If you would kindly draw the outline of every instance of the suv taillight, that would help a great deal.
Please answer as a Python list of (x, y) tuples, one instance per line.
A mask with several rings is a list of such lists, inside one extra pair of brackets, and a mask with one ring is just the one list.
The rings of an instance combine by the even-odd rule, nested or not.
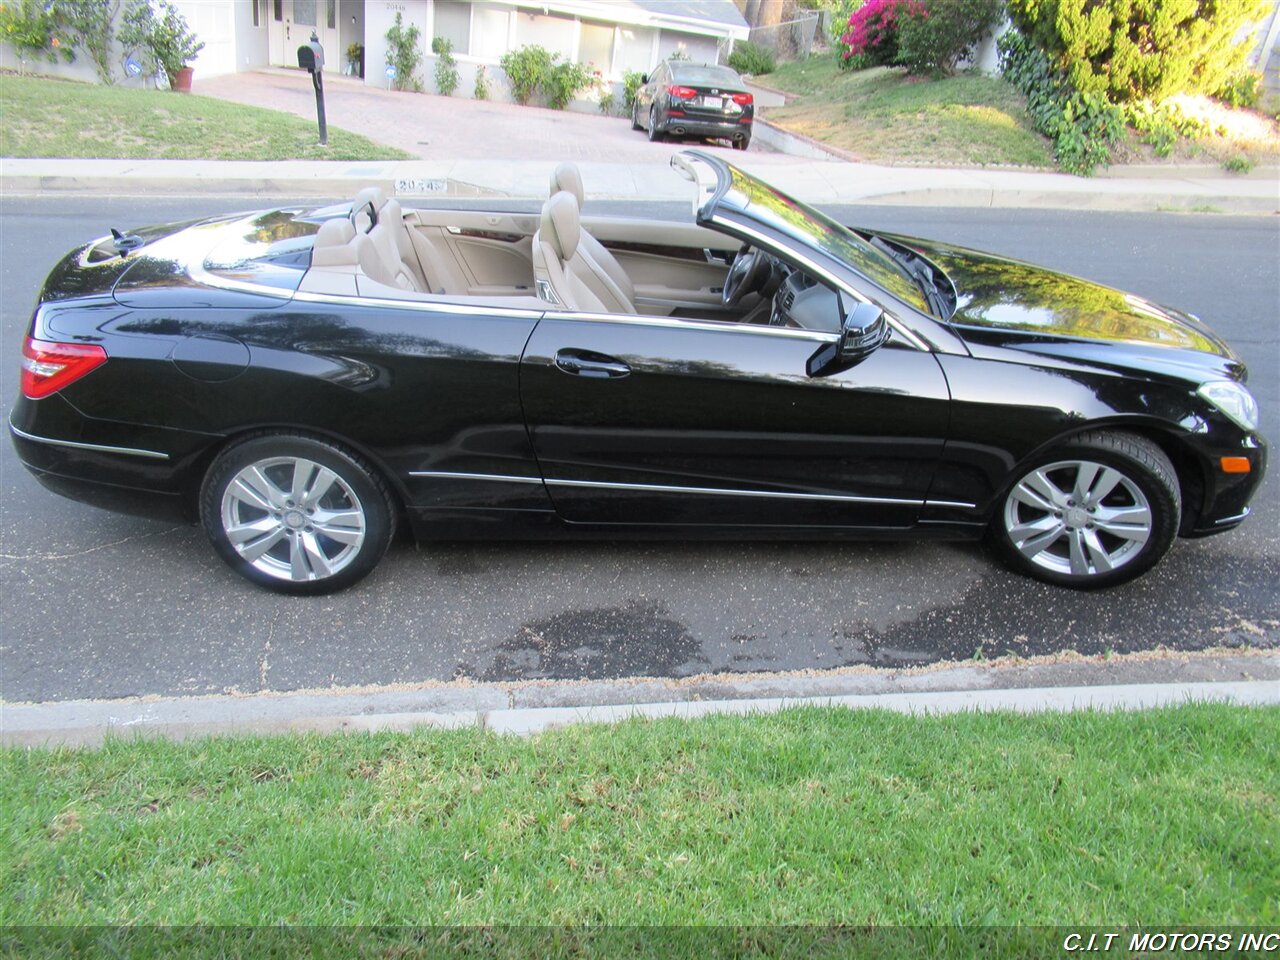
[(21, 391), (29, 399), (38, 399), (51, 395), (90, 372), (108, 359), (105, 349), (99, 345), (42, 341), (28, 336), (24, 341), (22, 351)]

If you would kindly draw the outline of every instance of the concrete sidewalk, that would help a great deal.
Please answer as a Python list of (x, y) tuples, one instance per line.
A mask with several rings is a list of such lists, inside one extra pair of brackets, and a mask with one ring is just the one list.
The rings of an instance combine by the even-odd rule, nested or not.
[(949, 664), (936, 668), (903, 671), (868, 668), (753, 676), (718, 675), (677, 681), (649, 679), (588, 682), (535, 682), (514, 684), (450, 683), (232, 696), (148, 698), (0, 705), (0, 742), (7, 745), (98, 744), (108, 735), (140, 734), (175, 738), (233, 733), (328, 732), (479, 726), (500, 732), (527, 734), (571, 723), (617, 721), (634, 716), (691, 718), (716, 713), (761, 713), (799, 705), (829, 705), (920, 713), (945, 713), (969, 710), (1057, 711), (1079, 709), (1143, 709), (1197, 699), (1246, 704), (1280, 704), (1280, 657), (1273, 652), (1245, 651), (1230, 654), (1140, 655), (1110, 659), (1058, 657), (1026, 664)]
[[(723, 151), (725, 158), (802, 201), (817, 203), (898, 203), (915, 205), (1077, 209), (1139, 212), (1174, 211), (1264, 214), (1280, 213), (1280, 180), (1273, 176), (1229, 177), (1207, 175), (1208, 171), (1142, 177), (1082, 178), (1061, 174), (992, 169), (971, 170), (887, 167), (877, 165), (787, 158), (786, 164), (774, 161), (771, 155)], [(405, 199), (476, 197), (544, 199), (554, 160), (276, 161), (81, 160), (0, 158), (0, 190), (3, 194), (64, 193), (134, 196), (215, 194), (338, 198), (352, 196), (361, 186), (378, 185)], [(579, 161), (588, 196), (615, 200), (678, 201), (691, 199), (691, 187), (660, 158), (645, 164)]]

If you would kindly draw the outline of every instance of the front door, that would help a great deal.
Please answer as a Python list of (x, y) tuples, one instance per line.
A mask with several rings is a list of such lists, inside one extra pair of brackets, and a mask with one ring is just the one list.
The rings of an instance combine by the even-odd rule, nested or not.
[(949, 392), (934, 355), (893, 340), (849, 370), (813, 378), (806, 374), (807, 359), (834, 338), (831, 334), (765, 326), (636, 317), (577, 318), (550, 313), (536, 327), (521, 362), (521, 397), (536, 456), (557, 512), (571, 522), (619, 524), (904, 527), (916, 522), (941, 453), (948, 424)]
[(269, 43), (269, 54), (272, 65), (297, 67), (297, 48), (310, 42), (312, 31), (316, 33), (325, 52), (325, 72), (330, 73), (341, 73), (346, 53), (339, 49), (338, 16), (338, 0), (270, 0), (271, 17)]

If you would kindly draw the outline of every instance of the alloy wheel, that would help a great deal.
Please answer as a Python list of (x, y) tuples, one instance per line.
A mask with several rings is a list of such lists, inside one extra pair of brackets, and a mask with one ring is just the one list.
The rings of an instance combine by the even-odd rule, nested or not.
[(1152, 508), (1137, 482), (1115, 467), (1089, 460), (1062, 460), (1035, 468), (1016, 483), (1006, 498), (1003, 514), (1004, 529), (1013, 547), (1029, 562), (1047, 571), (1079, 577), (1100, 576), (1121, 568), (1140, 555), (1153, 532)]
[(226, 485), (221, 502), (221, 521), (224, 535), (239, 556), (259, 572), (275, 578), (297, 582), (315, 581), (332, 577), (348, 566), (362, 550), (367, 526), (365, 510), (351, 485), (331, 469), (303, 457), (274, 457), (253, 462), (236, 473)]

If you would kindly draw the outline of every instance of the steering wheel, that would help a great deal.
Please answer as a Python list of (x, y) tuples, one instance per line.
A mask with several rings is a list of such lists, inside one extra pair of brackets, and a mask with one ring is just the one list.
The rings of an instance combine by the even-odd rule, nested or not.
[(722, 294), (722, 303), (727, 306), (735, 305), (747, 294), (760, 288), (769, 275), (770, 265), (768, 257), (759, 250), (744, 246), (735, 258), (724, 283)]

